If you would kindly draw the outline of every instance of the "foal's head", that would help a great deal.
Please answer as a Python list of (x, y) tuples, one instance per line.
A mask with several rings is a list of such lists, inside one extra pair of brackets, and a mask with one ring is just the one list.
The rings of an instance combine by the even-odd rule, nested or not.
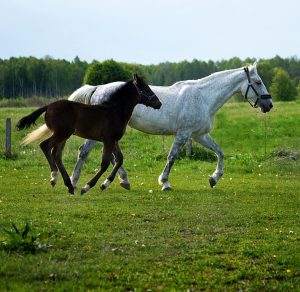
[(142, 104), (146, 106), (149, 106), (155, 109), (160, 109), (161, 105), (162, 105), (160, 101), (156, 95), (144, 81), (141, 77), (136, 74), (134, 74), (133, 77), (133, 81), (132, 81), (140, 97), (140, 99), (138, 103)]

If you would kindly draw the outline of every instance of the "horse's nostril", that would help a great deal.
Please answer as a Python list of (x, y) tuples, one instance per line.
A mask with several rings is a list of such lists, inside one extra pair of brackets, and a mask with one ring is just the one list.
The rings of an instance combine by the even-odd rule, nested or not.
[(269, 107), (270, 107), (271, 110), (273, 108), (273, 104), (271, 103)]

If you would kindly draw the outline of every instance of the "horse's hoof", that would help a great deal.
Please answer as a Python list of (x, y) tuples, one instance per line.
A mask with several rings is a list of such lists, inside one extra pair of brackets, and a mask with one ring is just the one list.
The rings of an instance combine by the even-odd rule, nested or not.
[(103, 191), (106, 189), (105, 183), (104, 185), (103, 183), (100, 187), (100, 190)]
[(120, 186), (127, 190), (130, 190), (130, 183), (125, 181), (121, 181), (123, 182), (120, 182)]
[(52, 180), (50, 180), (50, 183), (53, 188), (56, 184), (56, 181)]
[(68, 188), (68, 192), (73, 195), (74, 195), (74, 188)]
[(163, 186), (161, 190), (164, 191), (171, 191), (172, 189), (171, 185), (167, 182), (166, 182), (162, 184), (164, 185)]
[(212, 176), (211, 178), (210, 176), (209, 181), (211, 188), (213, 188), (217, 183), (217, 182)]
[(172, 188), (170, 187), (162, 187), (162, 191), (172, 191)]

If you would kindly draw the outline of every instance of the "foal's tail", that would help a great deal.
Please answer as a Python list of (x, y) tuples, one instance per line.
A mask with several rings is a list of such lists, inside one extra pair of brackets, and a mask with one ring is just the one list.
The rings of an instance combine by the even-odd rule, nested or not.
[(76, 102), (78, 102), (86, 104), (90, 104), (90, 101), (91, 97), (96, 90), (98, 86), (86, 85), (85, 85), (75, 90), (77, 91), (74, 91), (68, 99), (68, 100)]
[(44, 106), (36, 110), (30, 114), (24, 117), (19, 120), (16, 126), (19, 129), (17, 130), (22, 130), (26, 128), (28, 128), (35, 123), (35, 122), (40, 115), (46, 111), (48, 106)]
[[(28, 128), (35, 123), (35, 122), (42, 113), (46, 111), (48, 106), (46, 106), (35, 110), (35, 111), (19, 120), (16, 126), (18, 130), (22, 130), (26, 128)], [(44, 124), (36, 130), (27, 135), (21, 143), (22, 144), (26, 145), (30, 143), (39, 139), (43, 139), (43, 138), (51, 136), (52, 131)]]

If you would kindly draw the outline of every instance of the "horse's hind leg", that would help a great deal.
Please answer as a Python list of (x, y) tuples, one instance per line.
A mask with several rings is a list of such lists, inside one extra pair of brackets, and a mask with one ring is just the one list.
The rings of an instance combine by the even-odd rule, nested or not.
[(61, 142), (53, 148), (52, 154), (55, 160), (57, 166), (59, 170), (60, 171), (64, 181), (64, 184), (67, 186), (68, 190), (69, 193), (74, 194), (74, 188), (72, 184), (69, 176), (63, 164), (62, 159), (62, 152), (64, 148), (66, 141), (65, 139), (63, 142)]
[(54, 145), (52, 137), (49, 138), (40, 143), (40, 147), (42, 150), (50, 166), (51, 172), (51, 178), (50, 182), (52, 186), (55, 186), (57, 179), (58, 169), (54, 160), (51, 154), (51, 149), (52, 149)]
[(96, 174), (81, 190), (81, 194), (83, 194), (87, 192), (87, 191), (95, 185), (101, 176), (107, 169), (109, 166), (112, 155), (113, 150), (115, 146), (115, 144), (114, 143), (110, 143), (104, 142), (104, 144), (102, 158), (100, 169)]
[(109, 176), (107, 178), (101, 186), (101, 190), (105, 190), (114, 179), (116, 174), (120, 167), (123, 163), (123, 155), (119, 146), (117, 142), (114, 151), (115, 161), (113, 169)]
[[(123, 167), (121, 166), (120, 166), (117, 171), (119, 176), (120, 182), (120, 186), (128, 190), (130, 190), (130, 183), (128, 178), (127, 173)], [(116, 161), (115, 157), (118, 155), (115, 153), (116, 151), (115, 149), (113, 153), (114, 155), (114, 157), (112, 157), (111, 162), (111, 163), (114, 167), (116, 163)]]
[(223, 162), (224, 158), (224, 153), (212, 138), (209, 134), (205, 134), (198, 137), (193, 137), (193, 139), (197, 142), (198, 142), (203, 146), (213, 151), (216, 155), (218, 160), (216, 169), (212, 175), (210, 176), (209, 181), (211, 187), (214, 187), (222, 176), (224, 171), (224, 166)]
[(96, 141), (92, 140), (85, 140), (85, 143), (79, 147), (79, 151), (77, 161), (74, 169), (70, 179), (74, 188), (76, 188), (77, 183), (80, 176), (80, 175), (83, 165), (84, 162), (88, 156), (91, 150), (92, 150), (96, 143)]

